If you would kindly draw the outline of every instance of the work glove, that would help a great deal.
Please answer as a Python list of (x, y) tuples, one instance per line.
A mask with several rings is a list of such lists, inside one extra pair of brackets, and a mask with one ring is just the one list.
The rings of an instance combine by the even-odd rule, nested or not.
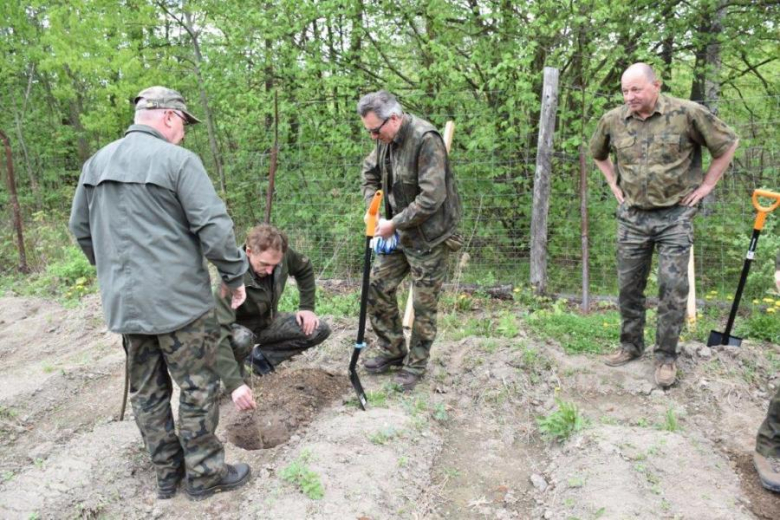
[(388, 239), (384, 239), (380, 237), (374, 237), (372, 240), (372, 246), (375, 253), (379, 255), (385, 255), (394, 252), (397, 248), (399, 237), (398, 232), (394, 232), (394, 234)]

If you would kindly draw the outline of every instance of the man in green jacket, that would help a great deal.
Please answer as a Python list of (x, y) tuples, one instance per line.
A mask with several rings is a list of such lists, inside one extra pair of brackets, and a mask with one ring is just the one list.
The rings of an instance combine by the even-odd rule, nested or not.
[[(123, 335), (132, 405), (136, 421), (156, 471), (158, 499), (172, 498), (186, 474), (185, 489), (189, 497), (196, 500), (240, 486), (249, 481), (250, 471), (248, 464), (225, 465), (223, 446), (215, 434), (219, 416), (217, 403), (219, 380), (215, 368), (219, 331), (215, 316), (209, 275), (203, 256), (215, 265), (222, 281), (221, 290), (238, 307), (246, 297), (242, 277), (247, 268), (246, 258), (235, 242), (233, 224), (197, 155), (177, 145), (184, 139), (185, 126), (200, 122), (188, 112), (181, 94), (165, 87), (150, 87), (135, 98), (135, 123), (126, 131), (125, 136), (101, 149), (84, 164), (74, 197), (69, 227), (91, 263), (96, 266), (105, 317), (109, 330)], [(171, 410), (172, 376), (181, 390), (178, 435)]]
[[(371, 273), (368, 300), (368, 311), (373, 329), (378, 337), (378, 355), (363, 364), (370, 373), (384, 373), (394, 366), (403, 366), (394, 381), (406, 391), (413, 389), (425, 371), (437, 330), (437, 303), (446, 274), (448, 253), (460, 246), (456, 230), (461, 214), (461, 203), (442, 137), (432, 124), (411, 114), (405, 114), (396, 98), (386, 90), (365, 95), (357, 104), (357, 111), (366, 130), (376, 142), (376, 147), (365, 160), (362, 169), (362, 193), (367, 205), (380, 188), (385, 195), (384, 216), (378, 223), (375, 236), (391, 240), (397, 232), (399, 249), (378, 254)], [(396, 297), (397, 287), (407, 275), (411, 276), (413, 288), (413, 306), (415, 315), (408, 352), (406, 346)]]
[[(217, 370), (235, 405), (241, 410), (254, 409), (255, 403), (251, 390), (244, 380), (245, 363), (250, 354), (254, 371), (259, 375), (272, 371), (276, 365), (321, 343), (330, 335), (330, 327), (315, 314), (315, 279), (313, 267), (309, 259), (288, 247), (288, 240), (285, 234), (270, 224), (261, 224), (250, 230), (246, 242), (246, 254), (250, 267), (243, 277), (247, 295), (246, 301), (237, 308), (231, 307), (229, 299), (223, 294), (215, 293), (220, 334)], [(299, 310), (294, 314), (278, 312), (278, 305), (289, 275), (295, 278), (299, 293)]]

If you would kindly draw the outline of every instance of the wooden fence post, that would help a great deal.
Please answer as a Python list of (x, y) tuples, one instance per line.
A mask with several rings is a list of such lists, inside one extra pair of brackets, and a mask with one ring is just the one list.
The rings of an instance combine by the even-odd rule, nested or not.
[(6, 163), (8, 187), (10, 196), (14, 229), (16, 233), (18, 253), (19, 253), (19, 271), (25, 273), (29, 272), (29, 268), (27, 264), (23, 236), (21, 212), (16, 190), (16, 186), (13, 168), (12, 155), (10, 141), (6, 134), (0, 129), (0, 140), (4, 141), (6, 157)]
[(581, 310), (585, 313), (589, 313), (589, 235), (588, 222), (587, 199), (587, 167), (584, 147), (581, 143), (579, 150), (580, 182), (580, 204), (581, 226), (581, 243), (582, 265), (582, 297)]
[(547, 219), (549, 208), (551, 164), (552, 149), (558, 98), (558, 84), (559, 72), (557, 68), (545, 67), (540, 116), (534, 185), (531, 230), (531, 248), (530, 281), (536, 293), (545, 293), (547, 286)]

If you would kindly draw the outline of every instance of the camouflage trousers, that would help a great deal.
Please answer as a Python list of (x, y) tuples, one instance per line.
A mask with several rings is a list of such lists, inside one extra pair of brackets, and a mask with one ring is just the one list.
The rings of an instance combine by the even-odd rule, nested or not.
[[(130, 398), (137, 424), (156, 471), (158, 487), (174, 484), (186, 470), (186, 484), (190, 489), (199, 490), (214, 484), (222, 478), (226, 471), (223, 446), (215, 434), (219, 418), (217, 398), (220, 380), (214, 369), (220, 330), (212, 310), (175, 332), (157, 335), (124, 334), (128, 360), (128, 375), (130, 383)], [(180, 388), (178, 435), (175, 430), (170, 402), (172, 394), (171, 376)]]
[[(437, 333), (437, 311), (438, 301), (446, 274), (446, 262), (450, 250), (443, 243), (428, 251), (417, 251), (409, 249), (398, 250), (389, 254), (376, 256), (371, 272), (368, 296), (368, 312), (373, 329), (378, 337), (378, 346), (381, 356), (392, 358), (406, 357), (403, 370), (417, 374), (424, 374), (430, 354), (430, 350)], [(409, 346), (407, 353), (397, 298), (397, 288), (407, 274), (410, 274), (413, 288), (413, 304), (415, 316)]]
[(779, 388), (770, 402), (767, 416), (760, 427), (757, 435), (756, 446), (756, 452), (767, 457), (771, 457), (780, 458), (780, 390)]
[(689, 286), (687, 272), (690, 251), (693, 241), (693, 218), (698, 210), (694, 207), (677, 206), (655, 210), (642, 210), (621, 204), (618, 209), (617, 263), (619, 287), (619, 305), (622, 321), (620, 340), (622, 348), (640, 354), (644, 351), (644, 331), (646, 308), (645, 289), (651, 268), (653, 251), (657, 246), (658, 254), (658, 269), (657, 280), (659, 289), (655, 357), (657, 362), (675, 361), (678, 341), (684, 321)]
[(233, 325), (233, 331), (230, 343), (236, 360), (243, 369), (244, 363), (251, 353), (254, 344), (257, 343), (259, 349), (270, 363), (275, 366), (325, 341), (332, 334), (329, 326), (324, 320), (320, 320), (319, 325), (310, 336), (305, 335), (294, 313), (279, 313), (267, 328), (256, 330), (248, 329), (239, 322)]

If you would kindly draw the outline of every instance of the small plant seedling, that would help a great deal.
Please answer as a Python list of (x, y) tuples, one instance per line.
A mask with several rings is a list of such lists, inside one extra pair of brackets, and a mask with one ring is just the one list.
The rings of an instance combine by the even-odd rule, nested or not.
[(314, 471), (309, 468), (306, 464), (309, 460), (311, 455), (309, 451), (303, 451), (298, 458), (287, 466), (280, 472), (280, 476), (286, 481), (295, 485), (309, 498), (313, 500), (318, 500), (324, 498), (324, 490), (319, 475)]
[(552, 412), (545, 417), (536, 419), (540, 430), (544, 436), (562, 442), (569, 438), (572, 434), (582, 429), (585, 425), (585, 420), (576, 405), (576, 404), (556, 398), (558, 409)]

